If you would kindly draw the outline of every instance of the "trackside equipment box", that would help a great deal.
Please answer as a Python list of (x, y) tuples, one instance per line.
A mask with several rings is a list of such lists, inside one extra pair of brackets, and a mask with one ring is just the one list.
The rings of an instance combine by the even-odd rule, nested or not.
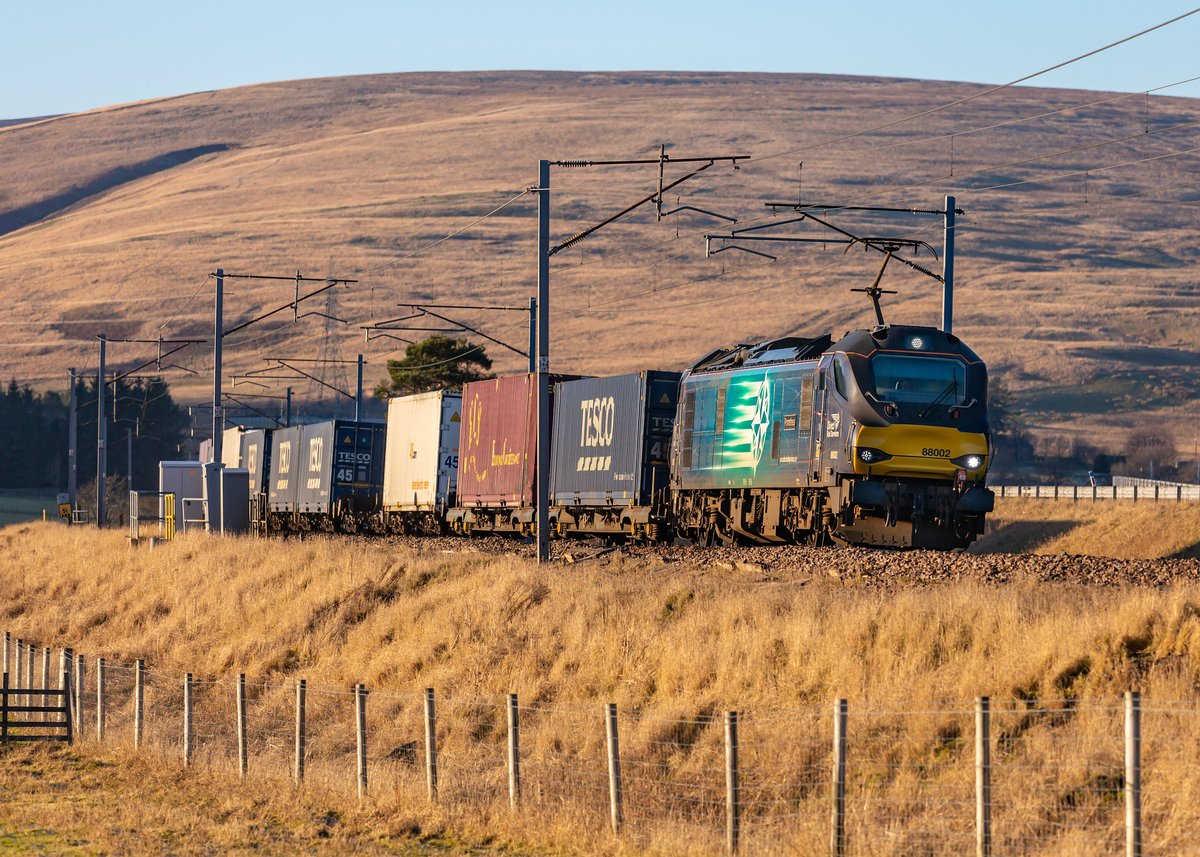
[(559, 383), (555, 390), (555, 415), (552, 445), (551, 502), (556, 505), (649, 506), (654, 494), (667, 486), (670, 445), (681, 374), (676, 372), (645, 371), (622, 376), (585, 379)]
[(385, 513), (440, 511), (452, 505), (457, 486), (462, 402), (461, 392), (435, 391), (392, 399), (388, 402), (386, 448), (383, 487), (383, 508)]

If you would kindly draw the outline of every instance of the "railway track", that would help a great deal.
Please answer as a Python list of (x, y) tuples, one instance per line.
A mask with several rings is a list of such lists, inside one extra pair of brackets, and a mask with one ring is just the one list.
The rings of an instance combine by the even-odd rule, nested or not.
[[(898, 551), (837, 547), (769, 546), (720, 547), (660, 546), (608, 546), (587, 541), (557, 540), (552, 543), (553, 558), (563, 564), (554, 573), (564, 573), (574, 566), (628, 565), (637, 568), (665, 569), (672, 566), (704, 573), (725, 574), (740, 581), (783, 582), (806, 582), (847, 587), (889, 589), (969, 581), (998, 585), (1030, 581), (1112, 587), (1129, 586), (1161, 587), (1184, 582), (1200, 582), (1200, 558), (1121, 559), (1061, 554), (944, 552), (940, 551)], [(534, 544), (498, 537), (482, 537), (466, 540), (456, 537), (396, 537), (389, 537), (385, 542), (423, 552), (468, 553), (536, 559)]]

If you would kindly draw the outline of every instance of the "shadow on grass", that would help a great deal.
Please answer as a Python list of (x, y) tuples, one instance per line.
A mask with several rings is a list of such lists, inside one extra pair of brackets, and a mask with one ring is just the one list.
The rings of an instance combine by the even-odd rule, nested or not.
[(1052, 540), (1067, 534), (1081, 525), (1082, 521), (1070, 520), (1050, 520), (1048, 521), (1027, 521), (997, 522), (995, 529), (991, 529), (979, 538), (970, 549), (972, 553), (988, 554), (1001, 553), (1023, 553), (1032, 551)]
[(1200, 559), (1200, 543), (1194, 543), (1180, 549), (1169, 555), (1170, 559)]

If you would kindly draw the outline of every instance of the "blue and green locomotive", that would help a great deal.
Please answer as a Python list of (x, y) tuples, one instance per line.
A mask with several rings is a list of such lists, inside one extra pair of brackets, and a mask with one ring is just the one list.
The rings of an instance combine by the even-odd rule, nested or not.
[(794, 337), (714, 351), (693, 365), (682, 378), (671, 456), (672, 518), (676, 534), (703, 543), (831, 543), (943, 549), (967, 546), (983, 531), (984, 516), (993, 509), (993, 493), (984, 486), (991, 455), (985, 364), (958, 337), (930, 327), (883, 325), (851, 332), (834, 343), (829, 335), (809, 339)]

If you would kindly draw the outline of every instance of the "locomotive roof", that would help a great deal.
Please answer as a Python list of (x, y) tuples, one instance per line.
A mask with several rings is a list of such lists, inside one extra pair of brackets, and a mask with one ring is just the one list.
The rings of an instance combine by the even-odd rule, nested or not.
[(955, 335), (930, 326), (900, 325), (885, 325), (869, 329), (861, 329), (850, 331), (832, 345), (830, 350), (866, 356), (878, 350), (923, 352), (960, 355), (970, 362), (980, 362), (978, 356)]
[(691, 374), (703, 373), (755, 366), (794, 362), (815, 358), (830, 348), (833, 340), (828, 333), (814, 338), (786, 337), (754, 344), (741, 344), (727, 348), (717, 349), (694, 364), (690, 369)]
[(847, 332), (835, 343), (829, 334), (808, 338), (792, 336), (750, 344), (743, 344), (715, 350), (691, 366), (690, 375), (753, 367), (814, 360), (827, 351), (856, 353), (865, 356), (877, 350), (908, 350), (958, 354), (973, 362), (980, 359), (955, 336), (933, 327), (908, 325), (884, 325), (869, 329), (860, 329)]

